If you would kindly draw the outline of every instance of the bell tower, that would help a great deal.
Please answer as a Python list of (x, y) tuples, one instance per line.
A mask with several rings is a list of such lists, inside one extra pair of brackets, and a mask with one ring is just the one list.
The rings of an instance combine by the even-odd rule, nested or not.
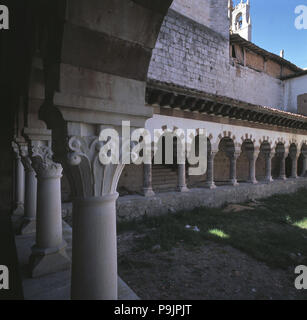
[(250, 1), (248, 0), (244, 2), (243, 0), (239, 0), (241, 1), (234, 6), (232, 5), (232, 1), (229, 1), (230, 5), (229, 8), (230, 12), (229, 14), (231, 26), (230, 27), (230, 32), (233, 34), (238, 34), (243, 38), (249, 41), (251, 41), (252, 29), (250, 11)]

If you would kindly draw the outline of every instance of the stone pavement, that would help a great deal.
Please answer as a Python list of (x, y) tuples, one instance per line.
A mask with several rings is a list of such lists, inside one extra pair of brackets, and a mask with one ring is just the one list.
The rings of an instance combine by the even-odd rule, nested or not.
[[(25, 235), (16, 236), (16, 243), (17, 251), (21, 273), (24, 296), (24, 300), (70, 300), (70, 270), (55, 273), (38, 278), (29, 278), (28, 261), (31, 252), (31, 248), (35, 241), (35, 234)], [(140, 300), (137, 296), (127, 285), (122, 279), (118, 278), (118, 284), (119, 300)], [(67, 246), (67, 253), (71, 259), (72, 228), (63, 221), (63, 236), (68, 245)]]

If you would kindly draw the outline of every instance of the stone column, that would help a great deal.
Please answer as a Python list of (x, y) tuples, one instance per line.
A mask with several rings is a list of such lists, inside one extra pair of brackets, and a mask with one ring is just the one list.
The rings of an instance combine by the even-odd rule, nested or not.
[(291, 178), (297, 179), (298, 175), (297, 177), (297, 168), (298, 156), (295, 152), (295, 154), (291, 154), (290, 152), (291, 164)]
[(230, 177), (229, 181), (230, 185), (236, 186), (239, 185), (237, 181), (237, 169), (236, 167), (237, 163), (237, 159), (238, 159), (240, 155), (240, 151), (232, 151), (234, 152), (229, 152), (228, 155), (230, 162)]
[(267, 182), (273, 182), (272, 173), (272, 160), (275, 155), (275, 152), (271, 151), (264, 153), (265, 161), (265, 175), (266, 173), (265, 180)]
[(14, 203), (15, 201), (13, 215), (18, 216), (23, 216), (24, 212), (24, 207), (25, 185), (25, 177), (24, 168), (21, 160), (20, 151), (17, 143), (13, 141), (12, 145), (15, 155), (15, 196)]
[(37, 176), (38, 185), (37, 186), (37, 214), (36, 237), (36, 242), (32, 249), (32, 254), (30, 258), (30, 265), (32, 277), (37, 277), (67, 269), (70, 265), (70, 260), (65, 251), (66, 243), (63, 239), (62, 232), (61, 188), (62, 165), (53, 162), (51, 149), (47, 146), (38, 146), (31, 149), (31, 154), (32, 164)]
[(24, 215), (24, 219), (20, 230), (20, 234), (26, 234), (35, 233), (36, 229), (36, 221), (37, 199), (37, 180), (35, 172), (32, 166), (32, 162), (29, 156), (28, 152), (28, 148), (26, 145), (20, 147), (21, 158), (23, 165), (25, 169), (25, 192)]
[(184, 164), (178, 164), (178, 191), (181, 192), (187, 192), (190, 190), (187, 188), (186, 181), (186, 165)]
[(248, 182), (253, 184), (257, 184), (258, 182), (256, 178), (256, 162), (259, 154), (259, 150), (255, 148), (255, 150), (249, 151), (248, 150), (247, 155), (249, 162), (249, 175)]
[(301, 177), (306, 177), (307, 175), (307, 151), (303, 151), (301, 152), (303, 159), (303, 164)]
[(155, 195), (155, 194), (152, 188), (152, 164), (144, 164), (143, 167), (144, 182), (143, 187), (143, 193), (145, 197), (150, 197)]
[(280, 163), (280, 173), (278, 179), (280, 180), (284, 180), (288, 179), (286, 177), (286, 161), (285, 161), (287, 156), (286, 152), (282, 153), (279, 153), (278, 156)]
[[(118, 297), (117, 252), (116, 221), (116, 200), (118, 196), (116, 190), (119, 178), (125, 165), (117, 164), (102, 165), (99, 159), (99, 147), (100, 143), (96, 137), (71, 137), (69, 141), (69, 148), (71, 152), (68, 156), (68, 164), (70, 165), (71, 177), (76, 181), (71, 181), (76, 187), (76, 198), (73, 204), (73, 226), (72, 261), (71, 298), (75, 300), (116, 300)], [(79, 184), (75, 183), (79, 180)]]
[(207, 157), (207, 177), (206, 186), (211, 189), (215, 189), (216, 187), (214, 180), (214, 160), (216, 155), (218, 151), (209, 151)]

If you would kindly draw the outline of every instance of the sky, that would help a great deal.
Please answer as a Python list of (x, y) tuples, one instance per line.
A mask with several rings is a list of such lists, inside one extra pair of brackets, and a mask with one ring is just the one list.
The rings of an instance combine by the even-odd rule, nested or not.
[(252, 42), (266, 50), (279, 55), (281, 50), (285, 49), (285, 58), (298, 66), (302, 68), (307, 68), (307, 29), (297, 30), (295, 27), (294, 23), (297, 16), (294, 11), (297, 5), (307, 5), (307, 0), (250, 0), (251, 8), (252, 30)]

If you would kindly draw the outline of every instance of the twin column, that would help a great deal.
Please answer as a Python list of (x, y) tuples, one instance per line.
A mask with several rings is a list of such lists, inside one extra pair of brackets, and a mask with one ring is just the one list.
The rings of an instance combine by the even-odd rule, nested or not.
[[(36, 242), (32, 249), (32, 253), (30, 259), (30, 266), (32, 277), (39, 277), (51, 273), (67, 269), (70, 265), (70, 260), (65, 251), (66, 243), (63, 239), (62, 230), (61, 190), (62, 166), (52, 161), (52, 153), (50, 148), (46, 146), (31, 147), (31, 154), (32, 164), (37, 176), (37, 209), (36, 232)], [(33, 180), (33, 172), (29, 173), (29, 179)]]

